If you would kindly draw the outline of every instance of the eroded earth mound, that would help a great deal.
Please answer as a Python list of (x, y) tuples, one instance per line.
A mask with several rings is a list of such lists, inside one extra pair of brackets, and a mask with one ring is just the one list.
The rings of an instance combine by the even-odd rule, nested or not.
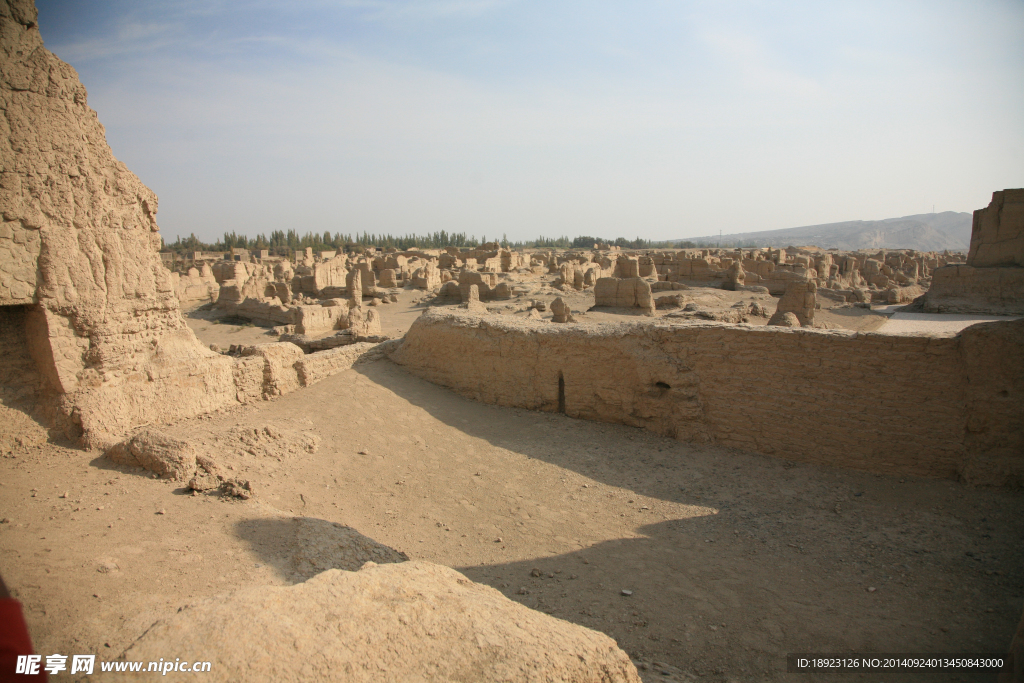
[[(454, 570), (424, 561), (383, 565), (368, 563), (358, 572), (328, 570), (296, 586), (247, 588), (228, 597), (203, 600), (154, 625), (123, 656), (128, 661), (156, 661), (186, 652), (195, 661), (216, 661), (204, 681), (271, 680), (275, 681), (342, 680), (353, 682), (464, 681), (503, 681), (587, 683), (640, 683), (634, 666), (609, 636), (534, 611), (511, 601), (492, 588), (476, 584)], [(170, 672), (165, 680), (194, 680), (197, 674)], [(138, 674), (120, 674), (101, 680), (125, 680)], [(238, 636), (259, 633), (260, 638)]]

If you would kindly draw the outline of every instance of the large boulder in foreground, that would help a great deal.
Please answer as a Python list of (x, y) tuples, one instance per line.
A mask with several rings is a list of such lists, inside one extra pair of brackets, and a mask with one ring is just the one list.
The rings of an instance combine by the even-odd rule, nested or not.
[[(608, 636), (529, 609), (447, 567), (417, 561), (383, 565), (368, 563), (358, 573), (330, 569), (303, 583), (288, 587), (254, 587), (223, 597), (203, 600), (154, 625), (122, 655), (127, 661), (172, 661), (186, 654), (190, 661), (211, 661), (211, 671), (201, 674), (203, 681), (313, 681), (342, 680), (350, 682), (465, 681), (640, 683), (640, 678), (626, 654)], [(196, 681), (195, 673), (170, 672), (161, 681)], [(104, 674), (102, 680), (136, 679), (139, 674)]]
[(190, 443), (171, 437), (156, 430), (145, 429), (108, 449), (106, 455), (115, 462), (125, 465), (144, 468), (165, 478), (179, 480), (188, 479), (195, 471), (197, 462), (195, 449)]

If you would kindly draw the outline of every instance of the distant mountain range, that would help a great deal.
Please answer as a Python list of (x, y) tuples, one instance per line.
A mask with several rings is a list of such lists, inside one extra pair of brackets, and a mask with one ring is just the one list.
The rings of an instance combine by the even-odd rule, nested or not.
[(961, 212), (942, 212), (871, 221), (852, 221), (765, 231), (687, 238), (678, 240), (713, 246), (721, 242), (722, 246), (811, 246), (849, 250), (885, 248), (892, 249), (913, 249), (921, 251), (968, 251), (972, 226), (972, 214)]

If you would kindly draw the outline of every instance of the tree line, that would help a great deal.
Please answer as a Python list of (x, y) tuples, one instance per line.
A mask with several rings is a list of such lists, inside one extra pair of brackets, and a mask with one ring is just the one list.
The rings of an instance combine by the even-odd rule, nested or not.
[[(312, 248), (316, 251), (328, 250), (359, 252), (370, 247), (385, 249), (393, 248), (401, 251), (413, 249), (474, 248), (487, 243), (486, 234), (479, 239), (464, 232), (449, 233), (443, 230), (421, 235), (411, 233), (404, 236), (371, 233), (353, 234), (308, 231), (302, 236), (294, 229), (273, 231), (268, 236), (262, 233), (252, 237), (234, 232), (225, 232), (222, 239), (215, 242), (204, 242), (191, 233), (186, 239), (180, 236), (173, 242), (164, 242), (162, 251), (185, 255), (195, 252), (227, 252), (235, 248), (256, 251), (267, 249), (271, 255), (291, 257), (296, 251)], [(638, 237), (632, 240), (622, 237), (611, 239), (587, 236), (548, 238), (541, 236), (533, 240), (510, 242), (504, 234), (496, 243), (505, 248), (568, 248), (592, 249), (595, 244), (605, 244), (625, 249), (692, 248), (715, 248), (717, 244), (696, 243), (692, 241), (651, 241)], [(753, 248), (758, 246), (752, 243), (741, 245), (737, 243), (720, 246)]]
[(163, 251), (182, 253), (201, 251), (226, 252), (236, 248), (256, 251), (266, 249), (273, 255), (288, 256), (310, 247), (316, 251), (327, 250), (344, 250), (351, 251), (366, 247), (393, 248), (400, 250), (417, 248), (474, 247), (486, 241), (486, 236), (481, 241), (464, 233), (450, 233), (441, 231), (425, 235), (410, 234), (405, 236), (381, 235), (367, 233), (355, 234), (332, 233), (328, 230), (322, 233), (310, 231), (301, 236), (297, 230), (290, 229), (286, 231), (272, 231), (269, 236), (262, 233), (252, 236), (225, 231), (222, 238), (214, 242), (205, 242), (192, 234), (185, 238), (178, 236), (174, 242), (164, 242)]

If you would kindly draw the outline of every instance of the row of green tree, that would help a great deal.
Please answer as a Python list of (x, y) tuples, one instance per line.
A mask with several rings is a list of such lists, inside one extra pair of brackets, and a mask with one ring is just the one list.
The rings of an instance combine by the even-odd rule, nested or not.
[(465, 233), (451, 233), (440, 231), (425, 235), (410, 234), (405, 236), (381, 235), (367, 233), (355, 234), (306, 232), (303, 236), (291, 229), (286, 231), (272, 231), (268, 237), (262, 233), (252, 237), (234, 232), (225, 232), (222, 239), (215, 242), (204, 242), (192, 234), (186, 238), (179, 237), (173, 242), (165, 242), (163, 250), (184, 254), (197, 251), (209, 251), (224, 252), (232, 249), (269, 250), (272, 255), (287, 256), (305, 249), (358, 251), (365, 247), (392, 248), (399, 250), (453, 247), (472, 248), (486, 242), (486, 236), (478, 239)]
[[(367, 233), (355, 234), (306, 232), (303, 236), (291, 229), (286, 231), (272, 231), (268, 237), (262, 233), (252, 237), (233, 232), (225, 232), (222, 239), (212, 243), (202, 241), (193, 234), (186, 238), (178, 237), (173, 243), (164, 243), (163, 251), (185, 255), (199, 251), (225, 252), (235, 248), (255, 251), (267, 249), (272, 255), (290, 257), (297, 251), (312, 247), (314, 251), (329, 250), (359, 252), (368, 247), (403, 250), (416, 249), (433, 249), (449, 247), (472, 248), (488, 243), (485, 235), (478, 239), (463, 232), (451, 233), (442, 230), (423, 235), (410, 234), (403, 236)], [(534, 240), (510, 242), (504, 234), (497, 242), (505, 248), (571, 248), (590, 249), (596, 244), (605, 244), (625, 249), (682, 248), (713, 248), (720, 245), (680, 241), (651, 241), (638, 237), (632, 240), (621, 237), (610, 239), (588, 236), (548, 238), (539, 237)], [(756, 244), (721, 244), (721, 247), (755, 248)]]

